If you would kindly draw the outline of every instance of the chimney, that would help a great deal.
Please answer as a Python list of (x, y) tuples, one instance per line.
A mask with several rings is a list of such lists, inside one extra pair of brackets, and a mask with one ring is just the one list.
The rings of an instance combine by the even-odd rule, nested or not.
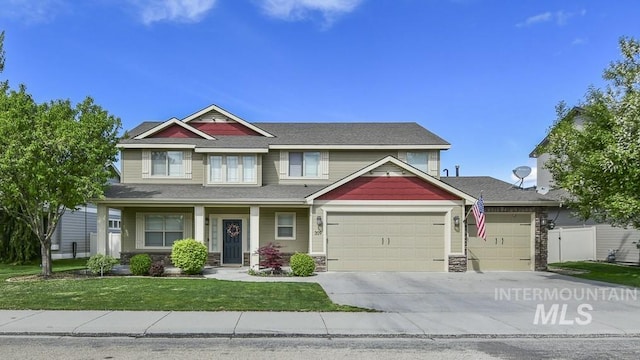
[(459, 177), (459, 173), (460, 165), (455, 165), (455, 176), (458, 177)]

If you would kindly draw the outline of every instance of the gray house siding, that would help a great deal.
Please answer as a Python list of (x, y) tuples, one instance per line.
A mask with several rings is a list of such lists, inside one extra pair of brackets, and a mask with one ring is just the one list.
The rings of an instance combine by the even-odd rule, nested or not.
[[(75, 257), (89, 257), (91, 252), (90, 233), (97, 233), (97, 213), (95, 205), (89, 205), (85, 208), (81, 208), (75, 211), (67, 210), (61, 218), (55, 233), (52, 239), (52, 256), (54, 259), (65, 258), (74, 258), (74, 242), (76, 245)], [(122, 215), (117, 211), (110, 211), (109, 219), (120, 221)], [(120, 232), (120, 229), (109, 229), (109, 232)]]
[(596, 225), (596, 260), (606, 260), (610, 248), (617, 250), (616, 257), (616, 261), (631, 263), (636, 263), (640, 262), (639, 251), (634, 243), (640, 241), (640, 231), (635, 229), (625, 229), (604, 224)]

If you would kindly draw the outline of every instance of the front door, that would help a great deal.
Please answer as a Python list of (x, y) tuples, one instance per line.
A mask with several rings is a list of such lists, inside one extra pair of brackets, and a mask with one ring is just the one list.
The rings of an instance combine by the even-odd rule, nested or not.
[(222, 221), (223, 229), (223, 254), (222, 258), (223, 264), (242, 264), (242, 219), (226, 219)]

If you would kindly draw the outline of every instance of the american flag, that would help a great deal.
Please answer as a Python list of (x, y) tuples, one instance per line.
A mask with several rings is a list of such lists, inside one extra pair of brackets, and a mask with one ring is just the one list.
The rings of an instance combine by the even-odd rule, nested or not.
[(486, 241), (485, 215), (484, 204), (482, 194), (472, 207), (472, 211), (476, 222), (477, 232), (477, 236), (482, 238)]

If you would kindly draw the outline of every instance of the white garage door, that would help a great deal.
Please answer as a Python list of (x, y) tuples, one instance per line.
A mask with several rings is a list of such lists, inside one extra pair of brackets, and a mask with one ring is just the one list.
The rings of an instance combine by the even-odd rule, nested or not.
[(404, 213), (329, 213), (327, 221), (328, 256), (328, 270), (333, 271), (445, 271), (444, 252), (444, 214)]
[[(470, 223), (468, 247), (468, 270), (483, 271), (499, 270), (508, 271), (515, 271), (532, 270), (533, 259), (531, 255), (532, 233), (531, 214), (505, 214), (486, 213), (486, 241), (481, 238), (475, 237), (476, 233), (475, 225)], [(473, 221), (473, 217), (468, 218)]]

